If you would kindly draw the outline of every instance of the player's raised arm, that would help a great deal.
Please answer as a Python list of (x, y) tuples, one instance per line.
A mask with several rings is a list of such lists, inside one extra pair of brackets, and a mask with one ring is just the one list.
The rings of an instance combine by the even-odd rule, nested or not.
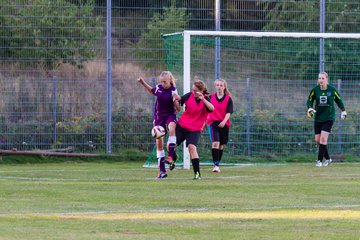
[(147, 91), (151, 94), (152, 94), (152, 88), (149, 84), (148, 85), (142, 77), (139, 77), (137, 80), (140, 84), (144, 86)]
[(207, 110), (210, 112), (212, 112), (214, 109), (214, 107), (209, 98), (210, 97), (206, 97), (200, 92), (196, 92), (196, 96), (201, 100), (203, 101), (205, 105)]

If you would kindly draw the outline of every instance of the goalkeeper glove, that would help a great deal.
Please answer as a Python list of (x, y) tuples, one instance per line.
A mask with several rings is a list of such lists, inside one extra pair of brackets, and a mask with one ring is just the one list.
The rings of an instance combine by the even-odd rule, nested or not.
[(344, 120), (347, 116), (347, 115), (346, 111), (342, 111), (341, 114), (341, 119)]
[(313, 118), (315, 113), (316, 113), (316, 110), (312, 108), (309, 108), (307, 111), (307, 115), (309, 118)]

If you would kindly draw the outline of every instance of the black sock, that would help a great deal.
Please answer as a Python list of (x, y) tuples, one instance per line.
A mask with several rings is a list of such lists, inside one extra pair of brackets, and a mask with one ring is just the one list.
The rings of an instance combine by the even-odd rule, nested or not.
[(221, 161), (223, 153), (223, 149), (219, 149), (219, 163)]
[(162, 157), (158, 160), (159, 162), (159, 168), (161, 172), (166, 172), (165, 162), (165, 158), (163, 157)]
[(195, 175), (198, 171), (200, 174), (200, 169), (199, 158), (195, 158), (191, 160), (192, 162), (193, 168)]
[(327, 145), (325, 145), (326, 149), (325, 150), (324, 156), (326, 160), (329, 160), (330, 158), (327, 147)]
[(173, 143), (170, 143), (168, 147), (169, 148), (168, 153), (168, 155), (172, 157), (174, 160), (175, 152), (175, 146), (177, 146)]
[(214, 165), (218, 166), (220, 161), (219, 156), (219, 151), (221, 150), (213, 148), (212, 149), (212, 157)]
[(322, 161), (326, 150), (326, 145), (321, 144), (319, 145), (318, 160)]

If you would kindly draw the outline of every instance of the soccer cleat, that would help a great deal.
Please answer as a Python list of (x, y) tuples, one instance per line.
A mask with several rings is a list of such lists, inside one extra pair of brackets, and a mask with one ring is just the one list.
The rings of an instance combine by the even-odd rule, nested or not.
[(157, 179), (163, 179), (167, 177), (168, 176), (167, 172), (164, 172), (160, 171), (157, 176)]
[(219, 166), (217, 166), (215, 165), (212, 171), (216, 173), (220, 172), (220, 170)]
[(171, 162), (169, 168), (171, 172), (175, 167), (176, 166), (175, 161), (173, 161)]
[(200, 172), (196, 172), (193, 179), (196, 180), (200, 180), (201, 179), (201, 175)]
[(322, 162), (319, 160), (316, 161), (316, 166), (318, 167), (322, 167)]
[(327, 161), (326, 159), (323, 165), (324, 166), (329, 166), (331, 164), (332, 160), (333, 159), (328, 159)]
[(174, 157), (170, 156), (169, 155), (166, 162), (170, 165), (169, 168), (171, 172), (175, 167), (176, 166), (175, 163), (177, 159), (177, 156), (175, 152)]

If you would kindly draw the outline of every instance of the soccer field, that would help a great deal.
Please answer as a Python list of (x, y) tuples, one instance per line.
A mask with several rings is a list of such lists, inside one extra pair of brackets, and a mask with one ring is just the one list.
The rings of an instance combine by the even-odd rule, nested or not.
[(335, 163), (328, 167), (316, 168), (313, 163), (301, 163), (274, 165), (249, 165), (221, 168), (222, 172), (217, 174), (211, 172), (212, 166), (202, 166), (202, 180), (192, 180), (192, 171), (177, 169), (171, 172), (167, 179), (155, 180), (157, 169), (143, 168), (141, 162), (99, 163), (68, 163), (45, 164), (0, 165), (0, 239), (234, 239), (360, 239), (360, 163)]

